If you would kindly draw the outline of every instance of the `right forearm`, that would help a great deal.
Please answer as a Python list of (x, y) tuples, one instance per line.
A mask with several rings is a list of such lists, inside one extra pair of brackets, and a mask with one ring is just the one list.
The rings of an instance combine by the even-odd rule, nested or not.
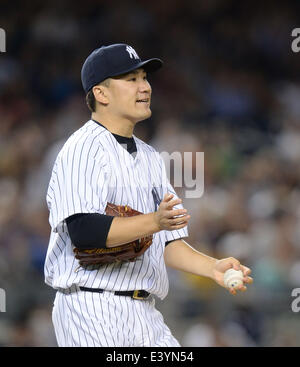
[(166, 194), (161, 202), (157, 211), (149, 214), (136, 215), (131, 217), (114, 217), (109, 230), (106, 243), (106, 247), (112, 247), (127, 243), (153, 234), (162, 230), (169, 230), (167, 231), (177, 230), (185, 227), (190, 217), (185, 209), (173, 209), (174, 206), (181, 203), (181, 199), (176, 199), (172, 200), (174, 194)]
[(129, 217), (114, 217), (109, 230), (106, 243), (106, 247), (112, 247), (130, 242), (153, 234), (160, 231), (159, 225), (155, 219), (155, 213), (149, 213), (151, 214), (146, 214)]

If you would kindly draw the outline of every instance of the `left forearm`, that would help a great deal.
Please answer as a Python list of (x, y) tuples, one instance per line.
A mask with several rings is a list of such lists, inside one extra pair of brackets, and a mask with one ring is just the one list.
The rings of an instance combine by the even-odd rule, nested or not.
[(172, 268), (183, 271), (191, 273), (197, 275), (213, 278), (213, 269), (218, 259), (213, 258), (202, 253), (194, 249), (188, 244), (182, 240), (176, 240), (171, 243), (166, 247), (164, 256), (166, 265)]

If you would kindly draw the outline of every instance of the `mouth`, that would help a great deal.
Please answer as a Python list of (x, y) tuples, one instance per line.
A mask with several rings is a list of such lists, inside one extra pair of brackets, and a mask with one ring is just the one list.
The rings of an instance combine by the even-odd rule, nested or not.
[(150, 104), (150, 98), (146, 98), (144, 99), (140, 99), (136, 100), (136, 103), (145, 104)]

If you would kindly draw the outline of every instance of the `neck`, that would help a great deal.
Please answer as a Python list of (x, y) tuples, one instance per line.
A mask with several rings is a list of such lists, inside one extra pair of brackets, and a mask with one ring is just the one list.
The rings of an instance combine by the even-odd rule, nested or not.
[(119, 135), (124, 137), (128, 137), (128, 138), (132, 137), (135, 124), (131, 121), (126, 119), (119, 119), (121, 118), (115, 119), (110, 116), (105, 116), (105, 115), (101, 113), (101, 115), (96, 112), (93, 112), (91, 116), (92, 119), (97, 121), (107, 128), (111, 133)]

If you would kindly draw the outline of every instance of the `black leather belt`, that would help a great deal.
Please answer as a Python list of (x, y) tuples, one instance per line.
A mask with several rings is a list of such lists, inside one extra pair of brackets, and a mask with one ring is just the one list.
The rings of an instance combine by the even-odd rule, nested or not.
[[(150, 295), (150, 293), (144, 290), (135, 290), (133, 291), (113, 291), (114, 295), (123, 296), (128, 296), (134, 299), (141, 300), (147, 299)], [(94, 288), (80, 287), (78, 287), (81, 289), (79, 290), (85, 291), (98, 293), (102, 293), (106, 290), (102, 289)]]

